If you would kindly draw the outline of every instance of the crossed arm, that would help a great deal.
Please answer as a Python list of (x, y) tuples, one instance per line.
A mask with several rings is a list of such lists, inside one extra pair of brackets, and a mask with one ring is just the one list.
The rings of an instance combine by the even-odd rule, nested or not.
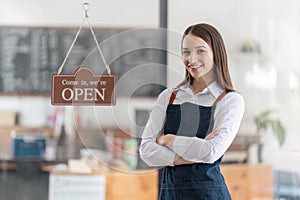
[[(223, 155), (230, 145), (238, 131), (240, 123), (242, 119), (244, 111), (244, 99), (238, 94), (234, 94), (232, 91), (232, 94), (228, 94), (223, 98), (226, 98), (222, 104), (217, 106), (214, 117), (215, 121), (214, 127), (214, 131), (207, 135), (205, 139), (201, 139), (196, 137), (177, 136), (172, 134), (162, 133), (162, 130), (164, 126), (165, 118), (165, 109), (168, 102), (162, 98), (159, 98), (158, 101), (151, 111), (150, 117), (144, 131), (140, 148), (141, 158), (150, 166), (169, 166), (196, 163), (213, 163)], [(164, 95), (168, 97), (169, 93)]]
[[(166, 147), (173, 151), (173, 143), (176, 137), (176, 135), (172, 134), (166, 134), (161, 136), (160, 136), (156, 139), (156, 143), (158, 144)], [(174, 160), (173, 165), (176, 165), (191, 164), (195, 162), (186, 160), (180, 156), (181, 155), (176, 154)], [(218, 131), (216, 130), (214, 130), (203, 139), (208, 140), (215, 138), (214, 137), (218, 135)]]

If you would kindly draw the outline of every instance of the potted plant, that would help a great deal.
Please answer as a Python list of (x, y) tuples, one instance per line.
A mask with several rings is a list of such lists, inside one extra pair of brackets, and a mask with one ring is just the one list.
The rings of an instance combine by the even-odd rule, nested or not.
[(256, 126), (256, 130), (258, 134), (258, 161), (261, 162), (262, 162), (262, 155), (261, 157), (262, 152), (262, 148), (263, 146), (260, 140), (261, 137), (263, 133), (264, 132), (270, 128), (271, 128), (272, 132), (275, 136), (277, 139), (280, 146), (282, 146), (285, 140), (285, 130), (280, 120), (276, 118), (275, 118), (271, 115), (276, 111), (272, 110), (266, 110), (259, 114), (260, 115), (255, 116), (254, 121)]

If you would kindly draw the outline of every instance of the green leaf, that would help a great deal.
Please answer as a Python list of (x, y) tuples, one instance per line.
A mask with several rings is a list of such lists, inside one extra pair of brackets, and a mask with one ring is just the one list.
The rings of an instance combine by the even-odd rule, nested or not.
[(262, 113), (257, 116), (256, 116), (254, 120), (257, 128), (257, 131), (260, 132), (260, 130), (266, 130), (267, 128), (268, 120), (268, 116), (273, 112), (275, 111), (273, 110), (269, 110), (262, 112)]
[(257, 127), (257, 131), (260, 132), (262, 130), (266, 130), (267, 129), (268, 121), (269, 120), (257, 118), (256, 117), (255, 122)]
[(273, 132), (277, 138), (280, 145), (281, 146), (282, 146), (285, 140), (285, 131), (280, 121), (278, 120), (271, 120), (270, 122), (272, 130), (273, 130)]
[(264, 131), (268, 129), (269, 126), (271, 128), (273, 133), (277, 139), (280, 145), (281, 146), (282, 146), (285, 140), (285, 130), (280, 121), (280, 120), (271, 118), (270, 115), (271, 114), (277, 111), (273, 110), (270, 109), (263, 112), (254, 118), (254, 121), (256, 125), (257, 132), (260, 134)]
[(268, 110), (267, 110), (261, 113), (261, 114), (257, 117), (261, 120), (268, 117), (268, 116), (274, 112), (276, 111), (274, 110), (270, 110), (272, 109)]

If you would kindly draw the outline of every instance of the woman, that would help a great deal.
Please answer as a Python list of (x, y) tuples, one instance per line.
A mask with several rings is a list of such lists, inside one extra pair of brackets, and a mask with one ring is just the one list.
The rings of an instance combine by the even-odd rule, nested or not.
[(187, 200), (198, 199), (226, 200), (231, 198), (222, 175), (219, 167), (223, 155), (232, 142), (239, 128), (244, 112), (244, 101), (242, 96), (234, 90), (228, 70), (227, 56), (224, 43), (220, 34), (215, 28), (207, 24), (198, 24), (188, 27), (185, 31), (182, 40), (182, 55), (186, 73), (184, 81), (173, 89), (169, 88), (165, 90), (160, 94), (156, 103), (153, 107), (142, 137), (142, 142), (140, 148), (141, 158), (150, 166), (164, 166), (160, 195), (160, 199), (166, 199), (170, 200), (181, 199)]

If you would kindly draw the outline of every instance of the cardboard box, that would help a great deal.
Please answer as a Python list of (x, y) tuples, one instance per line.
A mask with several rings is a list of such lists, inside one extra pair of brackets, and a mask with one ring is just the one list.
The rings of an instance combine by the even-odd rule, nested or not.
[(12, 129), (10, 128), (0, 128), (0, 155), (4, 157), (11, 157), (12, 153), (12, 144), (11, 133)]
[(9, 127), (13, 127), (15, 124), (16, 117), (16, 113), (12, 111), (0, 111), (0, 127), (5, 127), (5, 128)]

